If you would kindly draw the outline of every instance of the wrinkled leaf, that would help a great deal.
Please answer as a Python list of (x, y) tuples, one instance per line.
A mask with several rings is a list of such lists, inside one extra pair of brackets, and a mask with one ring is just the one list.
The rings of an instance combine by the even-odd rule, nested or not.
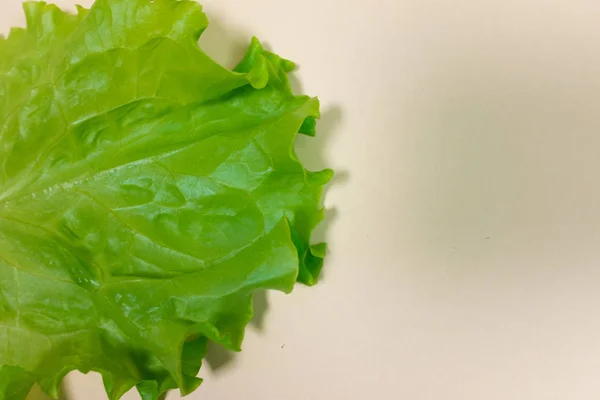
[(318, 107), (317, 99), (292, 94), (286, 77), (295, 64), (267, 51), (254, 39), (243, 61), (232, 72), (216, 64), (196, 44), (208, 22), (199, 5), (192, 1), (160, 0), (98, 0), (90, 10), (80, 8), (75, 16), (43, 3), (26, 3), (27, 29), (13, 29), (8, 38), (0, 40), (0, 399), (23, 400), (35, 381), (51, 396), (57, 397), (61, 380), (70, 370), (101, 372), (110, 399), (117, 399), (135, 385), (144, 399), (155, 399), (166, 390), (179, 388), (184, 395), (196, 389), (201, 381), (197, 376), (209, 340), (239, 351), (246, 325), (252, 316), (251, 291), (268, 288), (291, 292), (295, 280), (311, 285), (317, 281), (324, 254), (324, 245), (310, 246), (311, 232), (323, 217), (320, 202), (322, 187), (331, 178), (331, 171), (307, 172), (294, 155), (293, 144), (297, 132), (314, 136)]

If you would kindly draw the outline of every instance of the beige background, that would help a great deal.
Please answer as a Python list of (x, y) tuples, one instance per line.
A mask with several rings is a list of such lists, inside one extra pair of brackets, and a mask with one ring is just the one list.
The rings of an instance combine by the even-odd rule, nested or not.
[[(262, 327), (251, 326), (243, 352), (224, 364), (223, 354), (210, 353), (214, 366), (203, 368), (204, 384), (190, 399), (328, 400), (333, 399), (499, 400), (596, 399), (600, 397), (600, 8), (598, 0), (370, 0), (204, 0), (207, 12), (214, 22), (202, 42), (217, 59), (231, 66), (250, 34), (256, 34), (278, 52), (301, 63), (298, 78), (307, 93), (320, 95), (325, 109), (319, 140), (299, 142), (304, 158), (311, 167), (333, 166), (339, 174), (326, 196), (330, 217), (325, 234), (332, 247), (323, 282), (313, 289), (300, 288), (290, 297), (270, 292)], [(70, 399), (105, 399), (98, 376), (71, 376), (67, 385)], [(19, 0), (1, 0), (0, 28), (22, 23)]]

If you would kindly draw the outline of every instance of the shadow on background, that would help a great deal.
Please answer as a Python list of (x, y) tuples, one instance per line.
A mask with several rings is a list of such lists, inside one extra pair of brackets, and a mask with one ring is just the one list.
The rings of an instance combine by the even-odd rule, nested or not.
[(266, 290), (261, 290), (253, 293), (253, 302), (254, 316), (250, 324), (260, 331), (263, 330), (267, 313), (269, 307)]
[(204, 360), (213, 371), (219, 371), (231, 364), (237, 356), (237, 353), (229, 350), (222, 346), (211, 341), (209, 341), (208, 350)]
[[(220, 370), (233, 362), (238, 353), (231, 351), (220, 345), (213, 342), (209, 342), (208, 349), (205, 359), (210, 368), (214, 371)], [(267, 297), (267, 292), (264, 290), (254, 292), (252, 296), (253, 301), (254, 315), (250, 323), (254, 327), (260, 331), (263, 329), (267, 312), (269, 307)]]
[[(342, 111), (340, 107), (334, 106), (322, 111), (321, 119), (318, 121), (316, 137), (311, 137), (303, 135), (298, 135), (296, 142), (296, 152), (299, 159), (308, 170), (317, 171), (332, 167), (327, 161), (326, 152), (329, 147), (330, 142), (337, 132), (343, 117)], [(334, 222), (337, 217), (337, 210), (334, 208), (325, 209), (325, 219), (313, 232), (312, 240), (314, 243), (327, 242), (327, 234), (329, 226)], [(348, 179), (348, 175), (346, 171), (340, 170), (335, 170), (334, 176), (330, 182), (325, 188), (322, 200), (326, 198), (327, 192), (329, 188), (345, 183)]]
[(218, 17), (210, 16), (210, 23), (208, 28), (202, 35), (199, 41), (199, 44), (203, 51), (212, 57), (216, 61), (223, 66), (227, 68), (233, 68), (243, 57), (250, 44), (251, 35), (240, 32), (239, 28), (233, 29), (223, 24)]
[[(53, 400), (43, 392), (38, 385), (35, 385), (32, 389), (30, 393), (27, 398), (27, 400)], [(74, 400), (74, 396), (71, 396), (64, 382), (61, 388), (61, 393), (58, 400)]]

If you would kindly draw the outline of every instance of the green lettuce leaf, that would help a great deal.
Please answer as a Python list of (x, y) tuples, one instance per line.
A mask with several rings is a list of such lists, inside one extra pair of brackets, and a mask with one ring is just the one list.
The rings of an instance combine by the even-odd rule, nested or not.
[(61, 379), (72, 370), (100, 372), (110, 399), (117, 399), (135, 385), (144, 400), (155, 399), (169, 389), (179, 389), (184, 395), (196, 389), (202, 380), (197, 377), (209, 340), (239, 351), (247, 322), (252, 318), (251, 293), (257, 289), (275, 289), (290, 293), (296, 280), (309, 285), (315, 284), (323, 263), (325, 245), (310, 246), (311, 232), (324, 216), (319, 199), (332, 171), (308, 172), (298, 161), (293, 148), (297, 132), (314, 136), (319, 110), (317, 99), (292, 94), (286, 77), (295, 64), (265, 50), (254, 38), (242, 62), (232, 71), (217, 64), (196, 45), (208, 22), (197, 2), (173, 0), (98, 0), (89, 10), (80, 8), (75, 16), (41, 2), (25, 3), (27, 29), (13, 29), (8, 37), (0, 40), (0, 399), (22, 400), (35, 382), (49, 395), (57, 398)]

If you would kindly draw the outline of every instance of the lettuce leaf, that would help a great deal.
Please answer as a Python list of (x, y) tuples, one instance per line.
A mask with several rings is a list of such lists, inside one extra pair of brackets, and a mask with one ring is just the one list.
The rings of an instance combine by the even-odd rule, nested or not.
[(244, 58), (232, 72), (216, 63), (196, 45), (208, 22), (197, 2), (180, 0), (99, 0), (88, 10), (80, 7), (74, 16), (42, 2), (25, 3), (27, 29), (13, 29), (8, 37), (0, 40), (0, 399), (22, 400), (35, 382), (49, 395), (57, 398), (61, 379), (72, 370), (100, 372), (110, 399), (117, 399), (135, 385), (144, 400), (155, 399), (169, 389), (179, 389), (184, 396), (197, 388), (201, 381), (197, 376), (209, 340), (239, 351), (247, 322), (252, 318), (251, 293), (257, 289), (275, 289), (290, 293), (296, 281), (314, 285), (322, 267), (325, 245), (310, 245), (311, 232), (323, 217), (320, 201), (323, 186), (331, 177), (332, 171), (309, 172), (299, 163), (293, 148), (296, 133), (314, 135), (319, 106), (316, 98), (292, 95), (287, 76), (295, 64), (265, 50), (254, 38)]

